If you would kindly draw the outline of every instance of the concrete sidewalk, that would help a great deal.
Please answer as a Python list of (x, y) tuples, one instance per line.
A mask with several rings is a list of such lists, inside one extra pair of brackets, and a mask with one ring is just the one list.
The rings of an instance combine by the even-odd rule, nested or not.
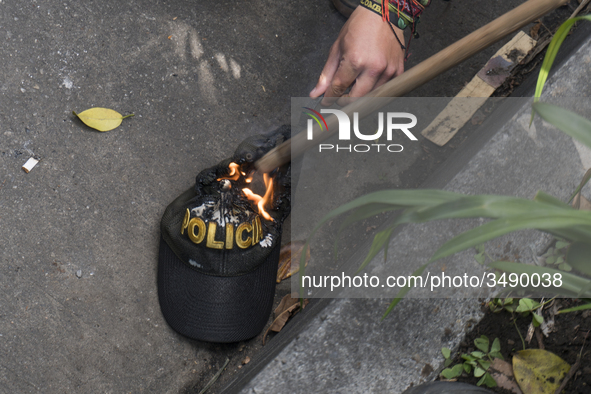
[[(229, 357), (231, 361), (214, 391), (232, 380), (246, 354), (256, 361), (261, 339), (225, 346), (190, 341), (174, 333), (161, 317), (156, 294), (156, 268), (160, 218), (167, 204), (191, 185), (197, 172), (227, 157), (244, 138), (289, 122), (290, 96), (306, 96), (316, 82), (329, 49), (345, 21), (328, 2), (283, 2), (256, 0), (248, 3), (141, 0), (122, 2), (111, 0), (80, 2), (52, 0), (24, 2), (0, 1), (0, 8), (0, 150), (0, 393), (198, 392)], [(408, 68), (522, 2), (518, 0), (489, 3), (476, 10), (466, 6), (468, 0), (433, 3), (423, 20), (420, 40), (414, 41)], [(424, 96), (454, 96), (502, 44), (498, 44), (414, 92)], [(101, 133), (88, 129), (71, 114), (96, 106), (111, 108), (123, 114), (135, 113), (116, 130)], [(412, 160), (425, 162), (420, 173), (392, 186), (411, 187), (425, 178), (455, 150), (456, 142), (449, 147), (415, 151)], [(42, 160), (28, 175), (20, 167), (33, 155)]]

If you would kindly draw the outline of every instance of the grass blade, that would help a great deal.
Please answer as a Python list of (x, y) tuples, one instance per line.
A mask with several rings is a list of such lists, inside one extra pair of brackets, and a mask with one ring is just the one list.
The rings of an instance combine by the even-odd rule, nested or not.
[[(573, 210), (574, 215), (566, 215), (570, 212), (565, 211), (558, 214), (545, 216), (529, 215), (524, 215), (508, 218), (503, 218), (492, 221), (461, 234), (447, 242), (434, 254), (430, 261), (434, 261), (480, 244), (511, 232), (526, 229), (536, 229), (556, 234), (564, 238), (575, 240), (591, 237), (591, 213), (576, 211)], [(566, 234), (576, 239), (565, 237)], [(573, 226), (578, 226), (575, 232)]]
[(534, 111), (540, 115), (545, 120), (585, 145), (591, 148), (591, 121), (563, 108), (545, 103), (538, 102), (532, 105)]
[(356, 272), (357, 274), (366, 267), (372, 260), (389, 242), (391, 238), (392, 233), (395, 228), (395, 226), (379, 232), (375, 235), (371, 246), (367, 256), (366, 257)]
[(556, 57), (558, 51), (562, 43), (569, 33), (572, 26), (578, 21), (583, 20), (587, 20), (591, 21), (591, 15), (585, 15), (569, 19), (561, 25), (555, 34), (549, 45), (539, 74), (534, 97), (535, 97), (534, 101), (538, 101), (540, 97), (549, 74), (550, 69)]
[[(556, 277), (553, 275), (560, 275), (562, 283), (559, 288), (553, 287), (547, 290), (560, 291), (560, 295), (566, 295), (576, 297), (587, 297), (591, 296), (591, 290), (589, 290), (591, 284), (591, 280), (566, 272), (547, 267), (534, 266), (526, 264), (501, 261), (497, 261), (489, 264), (489, 267), (497, 269), (506, 272), (531, 275), (534, 274), (542, 275), (548, 273), (552, 278)], [(540, 287), (534, 290), (544, 290)]]

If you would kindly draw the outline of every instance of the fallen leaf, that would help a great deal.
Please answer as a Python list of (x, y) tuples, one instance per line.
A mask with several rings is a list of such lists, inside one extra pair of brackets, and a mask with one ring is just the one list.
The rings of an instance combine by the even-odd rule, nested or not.
[[(278, 271), (276, 281), (278, 283), (285, 279), (290, 277), (299, 271), (299, 263), (302, 251), (306, 241), (293, 241), (282, 247), (280, 253)], [(308, 247), (306, 253), (305, 266), (307, 266), (310, 258), (310, 247)], [(291, 263), (295, 260), (295, 264)]]
[(284, 296), (277, 307), (274, 312), (274, 318), (276, 318), (285, 311), (292, 307), (294, 305), (299, 303), (299, 295), (296, 293), (291, 293), (293, 294), (288, 294)]
[[(281, 331), (291, 316), (292, 316), (299, 310), (300, 306), (299, 298), (298, 297), (298, 293), (293, 293), (285, 295), (276, 309), (275, 308), (274, 315), (275, 319), (269, 328), (268, 328), (263, 337), (263, 346), (265, 345), (265, 341), (270, 331), (279, 332)], [(304, 299), (303, 304), (304, 309), (308, 303), (308, 299)]]
[(249, 356), (246, 356), (244, 360), (242, 362), (243, 365), (248, 364), (251, 360)]
[(583, 196), (581, 194), (580, 199), (580, 204), (579, 209), (582, 210), (587, 210), (587, 211), (591, 210), (591, 202)]
[(581, 193), (583, 188), (591, 178), (591, 169), (588, 169), (584, 175), (579, 186), (577, 187), (578, 191), (573, 199), (572, 203), (572, 207), (576, 209), (583, 210), (591, 210), (591, 202), (584, 197)]
[(523, 394), (516, 382), (513, 373), (513, 369), (511, 364), (501, 359), (495, 358), (492, 363), (488, 370), (496, 382), (498, 386), (502, 388), (510, 391), (516, 394)]
[(512, 361), (515, 378), (519, 386), (524, 393), (552, 394), (560, 387), (560, 382), (569, 371), (570, 365), (559, 357), (549, 351), (538, 349), (530, 349), (517, 352), (514, 356)]
[(534, 327), (534, 326), (531, 322), (528, 327), (528, 331), (526, 337), (525, 336), (525, 341), (529, 344), (531, 341), (533, 337), (535, 328)]
[(119, 113), (113, 110), (105, 108), (96, 107), (84, 111), (80, 113), (73, 112), (80, 120), (88, 126), (102, 132), (113, 130), (121, 124), (123, 119), (134, 116), (134, 114), (123, 116)]

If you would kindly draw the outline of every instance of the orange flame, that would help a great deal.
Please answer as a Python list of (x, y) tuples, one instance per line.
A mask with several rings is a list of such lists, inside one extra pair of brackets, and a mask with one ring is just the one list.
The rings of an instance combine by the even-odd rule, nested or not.
[(242, 190), (246, 197), (257, 205), (260, 214), (267, 220), (273, 221), (273, 218), (269, 214), (264, 208), (268, 201), (272, 199), (273, 191), (273, 179), (271, 178), (265, 173), (263, 177), (266, 189), (265, 195), (262, 197), (254, 193), (250, 189), (246, 188)]
[(219, 181), (225, 179), (233, 180), (235, 181), (239, 179), (240, 178), (239, 165), (235, 163), (232, 162), (229, 164), (230, 172), (227, 177), (223, 177), (216, 179)]
[[(266, 173), (262, 175), (266, 189), (265, 195), (261, 197), (260, 195), (254, 193), (249, 188), (245, 188), (242, 190), (245, 196), (256, 204), (260, 214), (267, 220), (273, 221), (273, 219), (263, 207), (272, 199), (273, 191), (273, 180)], [(235, 181), (240, 179), (241, 175), (245, 177), (245, 183), (251, 183), (254, 176), (254, 171), (248, 174), (248, 178), (245, 172), (240, 171), (240, 166), (232, 161), (229, 165), (230, 171), (228, 175), (217, 179), (218, 181), (226, 179)]]

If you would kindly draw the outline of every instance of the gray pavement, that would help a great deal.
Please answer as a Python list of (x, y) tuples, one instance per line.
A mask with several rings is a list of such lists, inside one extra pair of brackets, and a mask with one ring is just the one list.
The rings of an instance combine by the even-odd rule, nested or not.
[[(232, 361), (213, 390), (218, 391), (245, 370), (240, 363), (248, 354), (256, 365), (260, 338), (237, 345), (216, 345), (187, 340), (171, 330), (161, 316), (157, 300), (156, 269), (160, 217), (167, 203), (191, 185), (197, 172), (227, 157), (243, 138), (290, 121), (290, 96), (305, 96), (314, 85), (329, 48), (345, 20), (327, 2), (288, 2), (254, 1), (249, 3), (176, 1), (46, 1), (16, 2), (5, 0), (0, 2), (0, 176), (0, 393), (198, 392), (228, 358)], [(518, 0), (490, 3), (474, 9), (461, 2), (434, 2), (421, 27), (422, 38), (415, 41), (409, 67), (519, 4)], [(454, 96), (502, 43), (498, 44), (412, 93), (425, 96)], [(70, 113), (95, 106), (111, 108), (124, 114), (135, 113), (117, 129), (103, 134), (87, 128)], [(444, 148), (417, 149), (412, 159), (425, 161), (418, 174), (404, 178), (396, 187), (418, 186), (455, 149), (456, 143)], [(42, 160), (28, 175), (20, 168), (31, 155)], [(382, 302), (371, 304), (380, 310)]]

